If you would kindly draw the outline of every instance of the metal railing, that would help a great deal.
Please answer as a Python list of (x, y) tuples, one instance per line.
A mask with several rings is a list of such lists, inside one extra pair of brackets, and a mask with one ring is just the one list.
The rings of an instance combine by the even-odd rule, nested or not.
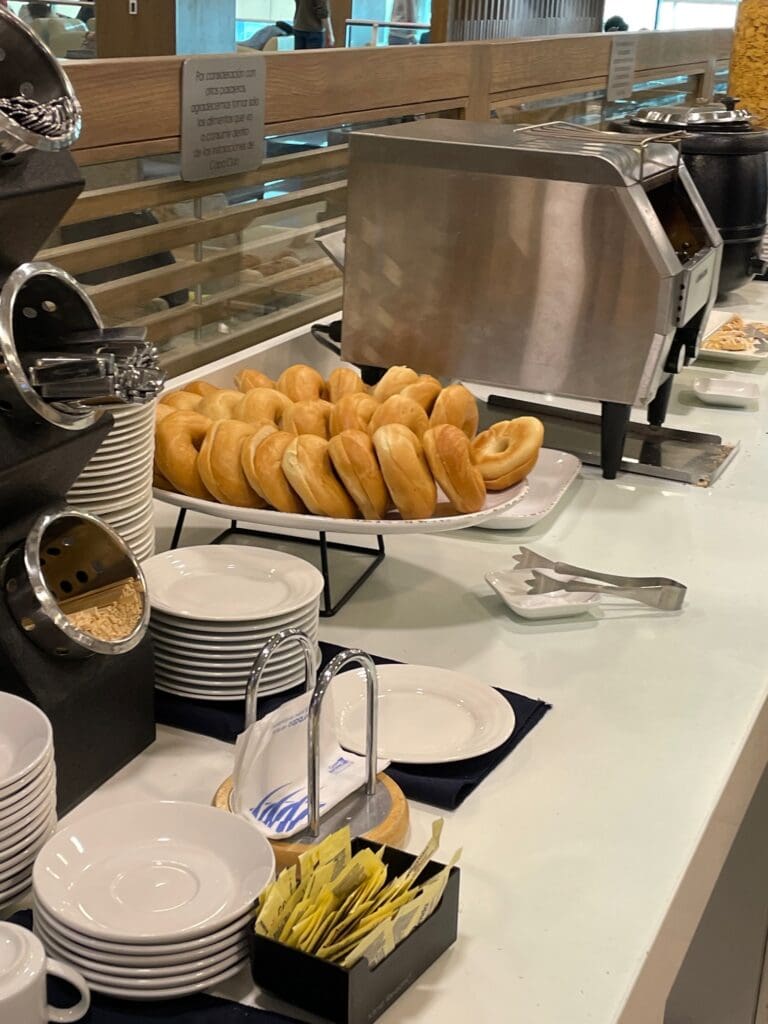
[(357, 27), (367, 27), (371, 29), (371, 35), (370, 46), (378, 46), (379, 33), (380, 29), (388, 29), (418, 31), (428, 31), (431, 27), (430, 23), (401, 22), (360, 19), (346, 19), (345, 23), (346, 29), (345, 46), (349, 48), (351, 41), (351, 29)]

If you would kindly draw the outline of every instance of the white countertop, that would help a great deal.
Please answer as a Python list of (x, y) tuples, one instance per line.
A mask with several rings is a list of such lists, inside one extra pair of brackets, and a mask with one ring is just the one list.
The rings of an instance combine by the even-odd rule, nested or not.
[[(510, 757), (446, 821), (442, 853), (463, 845), (459, 941), (383, 1016), (382, 1022), (566, 1024), (660, 1024), (666, 996), (768, 755), (768, 657), (763, 568), (768, 562), (768, 390), (765, 363), (748, 373), (764, 392), (760, 412), (707, 408), (683, 390), (697, 370), (686, 370), (677, 383), (667, 425), (716, 432), (742, 443), (742, 451), (713, 488), (705, 489), (636, 476), (607, 481), (587, 469), (554, 516), (522, 534), (476, 530), (433, 536), (388, 537), (386, 561), (335, 619), (321, 621), (321, 638), (403, 660), (446, 666), (553, 703), (554, 708)], [(629, 574), (658, 574), (681, 579), (690, 589), (680, 614), (663, 615), (630, 604), (605, 611), (601, 618), (528, 623), (514, 618), (482, 580), (488, 570), (507, 566), (520, 542), (579, 564)], [(207, 802), (231, 766), (232, 748), (209, 739), (161, 727), (157, 743), (73, 813), (118, 800), (177, 797)], [(183, 543), (201, 542), (224, 527), (222, 522), (189, 515)], [(410, 849), (423, 844), (434, 811), (413, 806)], [(245, 973), (221, 990), (231, 997), (264, 1005)], [(752, 314), (768, 320), (768, 287), (755, 283), (738, 300), (765, 300)], [(161, 546), (167, 545), (175, 510), (158, 505)]]

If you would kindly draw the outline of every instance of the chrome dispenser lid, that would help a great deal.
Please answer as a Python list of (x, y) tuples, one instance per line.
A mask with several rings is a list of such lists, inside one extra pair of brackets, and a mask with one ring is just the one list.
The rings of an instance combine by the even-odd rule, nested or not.
[(721, 102), (708, 103), (701, 101), (691, 105), (680, 105), (650, 108), (639, 111), (630, 118), (630, 123), (637, 126), (659, 129), (698, 131), (751, 131), (753, 116), (744, 108), (737, 108), (738, 99), (731, 97), (725, 97)]

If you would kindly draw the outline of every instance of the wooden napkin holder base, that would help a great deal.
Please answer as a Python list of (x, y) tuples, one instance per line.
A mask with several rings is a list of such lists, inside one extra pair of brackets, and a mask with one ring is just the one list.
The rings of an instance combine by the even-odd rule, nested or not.
[[(377, 1019), (457, 938), (460, 870), (453, 866), (441, 900), (433, 914), (423, 922), (381, 962), (371, 970), (364, 958), (348, 969), (251, 932), (249, 938), (252, 976), (258, 985), (288, 1003), (338, 1024), (367, 1024)], [(415, 860), (415, 856), (386, 846), (383, 858), (393, 876), (403, 873)], [(442, 870), (443, 865), (430, 860), (420, 876), (426, 881)], [(378, 850), (377, 844), (355, 838), (352, 842), (353, 853), (364, 848)]]

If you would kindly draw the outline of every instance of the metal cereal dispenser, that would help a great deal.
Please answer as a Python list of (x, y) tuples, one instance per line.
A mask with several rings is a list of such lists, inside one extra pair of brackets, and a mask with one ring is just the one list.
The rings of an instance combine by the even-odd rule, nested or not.
[(148, 605), (142, 568), (122, 538), (96, 516), (66, 507), (66, 494), (113, 425), (108, 405), (152, 401), (164, 380), (142, 330), (105, 328), (87, 293), (72, 277), (51, 265), (32, 260), (84, 186), (70, 148), (82, 129), (79, 103), (57, 61), (25, 25), (0, 6), (0, 589), (0, 687), (38, 704), (52, 722), (57, 765), (59, 814), (67, 811), (154, 740), (153, 650), (147, 633)]

